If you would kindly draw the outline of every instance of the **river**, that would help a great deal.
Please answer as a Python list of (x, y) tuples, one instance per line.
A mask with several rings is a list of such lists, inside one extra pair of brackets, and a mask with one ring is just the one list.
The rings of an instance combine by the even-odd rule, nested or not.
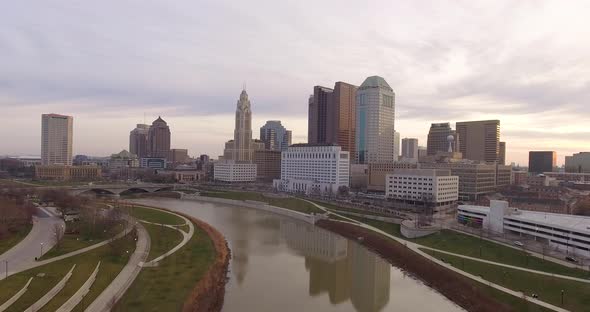
[(169, 199), (142, 199), (135, 201), (143, 204), (162, 207), (181, 212), (205, 221), (220, 231), (227, 239), (232, 253), (232, 257), (223, 311), (231, 312), (244, 311), (268, 312), (331, 311), (368, 312), (379, 311), (433, 311), (442, 312), (463, 310), (445, 297), (408, 275), (357, 243), (315, 226), (275, 214), (246, 208), (210, 203)]

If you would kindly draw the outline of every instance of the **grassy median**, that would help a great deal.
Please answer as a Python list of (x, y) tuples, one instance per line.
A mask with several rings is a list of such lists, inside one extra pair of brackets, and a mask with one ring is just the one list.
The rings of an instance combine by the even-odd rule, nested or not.
[[(483, 278), (493, 283), (498, 284), (516, 291), (523, 292), (527, 295), (537, 294), (542, 301), (573, 311), (590, 311), (590, 284), (551, 277), (498, 266), (438, 253), (424, 249), (423, 251), (440, 259), (464, 271)], [(561, 294), (562, 290), (564, 291), (563, 300), (563, 306), (561, 300)]]
[(5, 302), (22, 288), (30, 277), (34, 277), (26, 293), (6, 311), (23, 311), (33, 304), (57, 284), (66, 274), (75, 263), (76, 265), (72, 276), (64, 288), (41, 311), (54, 311), (69, 299), (82, 285), (89, 278), (99, 261), (101, 261), (99, 272), (90, 292), (86, 297), (83, 303), (89, 304), (104, 290), (122, 269), (135, 249), (135, 231), (125, 237), (114, 242), (85, 253), (28, 270), (11, 276), (7, 279), (0, 281), (0, 302)]
[(12, 233), (8, 234), (8, 237), (0, 240), (0, 255), (7, 251), (18, 244), (20, 242), (28, 235), (32, 228), (32, 227), (31, 223), (27, 225), (22, 227), (19, 231)]
[(308, 214), (313, 213), (324, 213), (324, 211), (318, 208), (313, 204), (297, 198), (289, 197), (267, 197), (261, 193), (228, 191), (226, 192), (202, 192), (201, 196), (221, 198), (237, 200), (249, 200), (263, 202), (273, 206), (284, 208)]
[[(205, 232), (195, 225), (195, 233), (188, 243), (179, 250), (161, 261), (157, 267), (144, 267), (130, 288), (112, 311), (182, 311), (183, 304), (193, 288), (208, 270), (210, 265), (214, 262), (216, 253), (212, 242)], [(150, 250), (149, 258), (154, 258), (162, 254), (164, 249), (169, 250), (168, 246), (172, 246), (176, 236), (164, 236), (168, 242), (160, 241), (161, 248), (154, 248), (154, 242), (158, 240), (157, 236), (160, 229), (156, 226), (149, 229), (148, 224), (147, 227), (152, 243)], [(165, 218), (166, 213), (155, 211), (156, 223), (159, 217)]]
[(590, 278), (590, 273), (584, 270), (568, 267), (546, 260), (531, 255), (521, 250), (516, 249), (473, 236), (449, 230), (445, 230), (425, 237), (414, 239), (407, 239), (402, 236), (400, 230), (400, 225), (374, 220), (356, 217), (350, 217), (380, 229), (394, 236), (403, 238), (424, 246), (458, 254), (500, 263), (551, 273), (582, 278)]
[(131, 208), (130, 214), (136, 218), (142, 220), (154, 223), (172, 225), (181, 225), (185, 223), (184, 219), (181, 218), (173, 214), (160, 210), (153, 209), (139, 206), (135, 206)]

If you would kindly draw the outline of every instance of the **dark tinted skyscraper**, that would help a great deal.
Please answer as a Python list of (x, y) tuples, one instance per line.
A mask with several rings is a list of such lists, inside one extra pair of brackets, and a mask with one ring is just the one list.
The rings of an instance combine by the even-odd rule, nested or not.
[(531, 173), (535, 173), (539, 174), (545, 172), (551, 172), (556, 165), (556, 151), (529, 151), (529, 166), (528, 171)]
[(152, 124), (148, 132), (148, 147), (147, 152), (150, 157), (166, 158), (169, 156), (170, 148), (170, 143), (171, 133), (169, 128), (166, 122), (159, 116)]
[(328, 115), (332, 101), (333, 89), (320, 86), (314, 86), (314, 94), (309, 98), (308, 123), (308, 142), (311, 144), (325, 144), (329, 142), (328, 131), (329, 123), (333, 123), (333, 116)]
[(454, 139), (452, 143), (452, 147), (454, 152), (458, 152), (458, 149), (460, 137), (458, 136), (456, 131), (451, 129), (450, 123), (433, 123), (430, 128), (427, 139), (427, 155), (436, 155), (437, 152), (448, 152), (449, 148), (449, 142), (448, 137), (451, 135)]

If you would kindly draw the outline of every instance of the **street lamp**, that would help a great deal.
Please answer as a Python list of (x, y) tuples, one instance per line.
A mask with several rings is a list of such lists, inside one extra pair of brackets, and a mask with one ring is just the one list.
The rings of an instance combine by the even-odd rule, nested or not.
[(43, 253), (43, 247), (44, 243), (42, 241), (40, 244), (40, 255), (39, 259), (42, 257)]
[(561, 306), (563, 306), (564, 302), (564, 290), (561, 290)]

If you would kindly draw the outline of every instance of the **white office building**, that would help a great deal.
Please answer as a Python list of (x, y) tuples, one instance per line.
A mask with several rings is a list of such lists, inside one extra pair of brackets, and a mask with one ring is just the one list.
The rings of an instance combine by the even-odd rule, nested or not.
[(289, 147), (286, 151), (282, 152), (281, 163), (281, 179), (274, 180), (273, 184), (276, 189), (287, 192), (295, 192), (309, 194), (324, 194), (329, 193), (336, 194), (341, 186), (349, 187), (350, 167), (350, 156), (348, 151), (342, 151), (341, 146), (329, 145), (318, 145), (296, 144)]
[(572, 256), (580, 255), (590, 257), (590, 217), (542, 212), (520, 210), (516, 208), (510, 208), (507, 202), (491, 200), (490, 207), (467, 205), (459, 205), (457, 216), (458, 222), (465, 225), (484, 229), (496, 233), (510, 233), (533, 239), (538, 242), (547, 244), (551, 247), (563, 251)]
[(398, 169), (395, 173), (386, 175), (386, 197), (394, 200), (412, 205), (431, 205), (434, 207), (440, 207), (447, 208), (456, 205), (458, 198), (459, 177), (450, 175), (450, 170), (424, 169)]
[(74, 117), (56, 114), (42, 114), (42, 132), (41, 153), (42, 165), (64, 165), (71, 166), (72, 164), (73, 127), (73, 118)]
[(214, 164), (214, 180), (218, 181), (234, 183), (247, 182), (252, 182), (256, 181), (257, 171), (257, 165), (252, 163), (243, 163), (232, 161), (222, 161)]
[(395, 132), (394, 128), (395, 112), (395, 94), (392, 89), (382, 77), (376, 76), (367, 77), (357, 91), (356, 120), (356, 134), (355, 138), (356, 150), (356, 162), (361, 164), (378, 163), (392, 163), (397, 160), (396, 152), (399, 153), (399, 149), (395, 151)]

